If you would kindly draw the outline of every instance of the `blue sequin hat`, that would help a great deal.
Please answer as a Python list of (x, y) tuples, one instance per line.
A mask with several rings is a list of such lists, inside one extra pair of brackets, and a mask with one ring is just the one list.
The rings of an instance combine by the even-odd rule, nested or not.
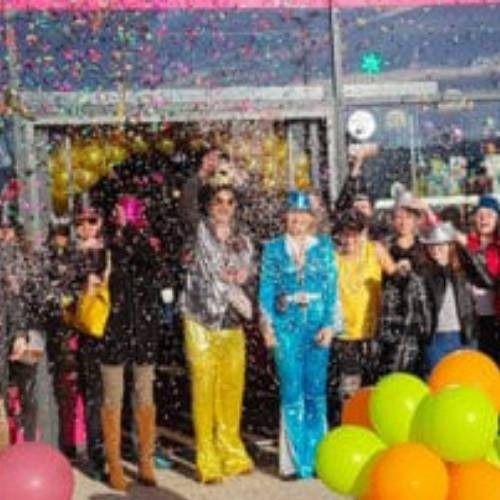
[(312, 208), (310, 195), (308, 192), (295, 190), (296, 191), (291, 191), (287, 194), (286, 207), (286, 211), (304, 211), (311, 212)]

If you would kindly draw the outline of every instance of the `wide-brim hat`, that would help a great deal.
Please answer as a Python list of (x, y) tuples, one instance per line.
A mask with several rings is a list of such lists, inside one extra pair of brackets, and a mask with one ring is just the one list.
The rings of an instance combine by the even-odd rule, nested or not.
[(453, 243), (456, 239), (456, 230), (451, 222), (440, 222), (421, 231), (419, 237), (420, 242), (426, 245), (433, 245), (440, 244)]
[(404, 191), (399, 193), (395, 201), (395, 206), (394, 204), (395, 209), (401, 208), (417, 213), (421, 213), (422, 209), (417, 198), (409, 191)]
[(286, 199), (286, 203), (285, 208), (287, 212), (289, 211), (312, 212), (313, 210), (311, 200), (311, 196), (309, 192), (295, 190), (288, 192)]

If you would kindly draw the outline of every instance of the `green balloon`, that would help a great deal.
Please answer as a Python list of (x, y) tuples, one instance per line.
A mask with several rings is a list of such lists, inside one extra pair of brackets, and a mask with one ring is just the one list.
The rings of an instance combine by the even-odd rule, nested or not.
[(454, 386), (444, 388), (432, 397), (431, 409), (427, 411), (425, 416), (426, 420), (425, 444), (445, 460), (457, 463), (462, 463), (483, 460), (494, 444), (498, 429), (498, 417), (494, 407), (487, 395), (477, 388), (469, 386)]
[(493, 446), (487, 454), (486, 457), (486, 461), (493, 465), (494, 465), (499, 468), (500, 468), (500, 437), (497, 437)]
[(410, 436), (411, 436), (411, 441), (425, 443), (432, 439), (432, 429), (431, 422), (432, 424), (433, 401), (433, 394), (429, 394), (423, 398), (418, 407), (413, 420)]
[(382, 378), (375, 387), (370, 400), (369, 412), (372, 423), (379, 436), (389, 445), (404, 443), (410, 440), (415, 414), (420, 403), (429, 393), (429, 388), (422, 380), (415, 376), (405, 373), (393, 373)]
[(379, 453), (385, 449), (385, 444), (372, 432), (365, 428), (349, 425), (343, 425), (329, 432), (318, 445), (316, 457), (316, 473), (323, 483), (330, 489), (337, 493), (357, 496), (362, 494), (366, 488), (370, 469)]

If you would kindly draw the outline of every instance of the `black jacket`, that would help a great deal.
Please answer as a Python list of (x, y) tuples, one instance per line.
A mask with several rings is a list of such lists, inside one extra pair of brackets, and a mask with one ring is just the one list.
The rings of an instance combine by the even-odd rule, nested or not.
[(462, 270), (458, 272), (452, 270), (448, 267), (443, 267), (433, 262), (428, 264), (422, 272), (427, 291), (431, 316), (432, 334), (436, 334), (438, 315), (443, 303), (447, 282), (451, 281), (455, 297), (461, 330), (462, 342), (466, 344), (474, 340), (475, 336), (475, 326), (476, 320), (471, 285), (486, 288), (493, 288), (493, 281), (486, 269), (477, 257), (470, 254), (464, 247), (457, 246), (459, 259), (461, 264)]
[(101, 359), (104, 364), (123, 364), (127, 362), (134, 362), (138, 364), (152, 364), (156, 361), (158, 340), (161, 326), (161, 312), (159, 272), (160, 266), (158, 256), (150, 244), (145, 234), (127, 227), (120, 238), (114, 238), (108, 247), (111, 253), (111, 272), (109, 284), (111, 301), (111, 311), (103, 341)]

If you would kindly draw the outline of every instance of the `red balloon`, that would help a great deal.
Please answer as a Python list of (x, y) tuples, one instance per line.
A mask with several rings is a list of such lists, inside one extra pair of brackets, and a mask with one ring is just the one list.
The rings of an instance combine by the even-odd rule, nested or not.
[(0, 499), (5, 500), (71, 500), (74, 489), (74, 478), (71, 466), (67, 459), (57, 450), (47, 444), (30, 442), (14, 445), (0, 454)]

